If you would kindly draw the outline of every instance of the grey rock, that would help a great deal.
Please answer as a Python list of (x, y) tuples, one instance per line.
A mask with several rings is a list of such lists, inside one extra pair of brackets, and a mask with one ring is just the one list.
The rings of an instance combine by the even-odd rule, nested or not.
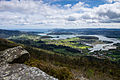
[(7, 64), (1, 67), (0, 68), (1, 72), (0, 70), (0, 80), (58, 80), (54, 78), (53, 77), (46, 74), (46, 73), (35, 67), (30, 67), (23, 64)]
[[(4, 51), (1, 51), (0, 54), (0, 80), (59, 80), (55, 78), (51, 76), (50, 76), (41, 70), (35, 67), (31, 67), (24, 64), (19, 64), (21, 63), (27, 59), (23, 59), (27, 57), (28, 59), (29, 57), (29, 53), (24, 49), (20, 46), (17, 47), (8, 49)], [(22, 62), (21, 61), (22, 59)]]
[[(27, 51), (23, 48), (21, 46), (17, 46), (19, 47), (16, 47), (8, 49), (5, 50), (0, 52), (0, 65), (2, 65), (8, 63), (13, 63), (11, 62), (17, 63), (22, 63), (28, 59), (29, 58), (29, 54), (28, 51)], [(18, 59), (20, 60), (17, 60)], [(17, 62), (17, 61), (18, 61), (19, 62)]]

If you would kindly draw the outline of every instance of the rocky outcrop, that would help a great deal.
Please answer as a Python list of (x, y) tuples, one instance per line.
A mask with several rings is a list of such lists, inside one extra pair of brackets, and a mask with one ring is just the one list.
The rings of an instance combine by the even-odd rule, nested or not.
[(50, 76), (44, 72), (39, 69), (35, 67), (31, 67), (24, 64), (19, 64), (22, 63), (30, 57), (28, 56), (30, 56), (28, 52), (20, 46), (17, 47), (8, 49), (4, 51), (1, 51), (0, 54), (0, 80), (59, 80), (55, 78), (54, 78), (51, 76)]
[(27, 51), (20, 46), (17, 47), (8, 49), (4, 51), (1, 51), (0, 54), (0, 65), (3, 65), (7, 63), (22, 63), (28, 59), (29, 58), (29, 54), (28, 51)]

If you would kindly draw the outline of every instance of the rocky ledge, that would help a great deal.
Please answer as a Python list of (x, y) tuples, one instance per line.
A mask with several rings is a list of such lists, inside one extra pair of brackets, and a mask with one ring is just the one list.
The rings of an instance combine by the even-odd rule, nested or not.
[(20, 64), (22, 63), (29, 58), (30, 55), (29, 55), (28, 51), (27, 51), (20, 46), (17, 47), (8, 49), (0, 52), (0, 80), (59, 80), (55, 78), (51, 76), (50, 76), (44, 72), (39, 69), (35, 67), (31, 67), (24, 64)]

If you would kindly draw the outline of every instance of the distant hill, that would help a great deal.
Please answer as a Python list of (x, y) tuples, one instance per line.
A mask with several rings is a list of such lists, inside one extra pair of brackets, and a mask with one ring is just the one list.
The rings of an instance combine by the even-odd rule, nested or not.
[(25, 32), (14, 30), (6, 30), (0, 29), (0, 38), (7, 38), (11, 36), (18, 36), (22, 34), (29, 34), (31, 33)]
[[(112, 29), (98, 28), (93, 29), (88, 28), (84, 29), (54, 29), (48, 30), (43, 30), (43, 32), (46, 31), (45, 32), (49, 31), (47, 32), (52, 32), (48, 34), (56, 34), (54, 35), (58, 34), (56, 35), (61, 34), (59, 35), (63, 34), (67, 35), (68, 34), (73, 34), (88, 35), (101, 35), (112, 38), (120, 38), (120, 29)], [(6, 30), (0, 29), (0, 38), (7, 38), (11, 36), (18, 36), (24, 34), (37, 35), (35, 34), (42, 33), (38, 30), (39, 31), (34, 31), (34, 29), (31, 33), (31, 31), (26, 31), (22, 30), (24, 31), (20, 30), (21, 31), (17, 30)]]
[(55, 34), (60, 33), (72, 33), (77, 34), (90, 35), (102, 35), (107, 37), (116, 38), (120, 38), (120, 29), (113, 29), (99, 28), (87, 28), (85, 29), (55, 29), (51, 30), (51, 33), (57, 33)]

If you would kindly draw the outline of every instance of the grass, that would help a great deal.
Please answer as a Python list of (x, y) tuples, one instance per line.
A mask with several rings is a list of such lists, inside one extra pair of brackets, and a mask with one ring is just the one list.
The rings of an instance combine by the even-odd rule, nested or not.
[(92, 48), (90, 46), (86, 46), (86, 45), (80, 43), (82, 39), (75, 37), (77, 38), (73, 38), (61, 40), (49, 40), (41, 39), (47, 43), (45, 44), (52, 44), (59, 45), (66, 46), (77, 49), (85, 49)]

